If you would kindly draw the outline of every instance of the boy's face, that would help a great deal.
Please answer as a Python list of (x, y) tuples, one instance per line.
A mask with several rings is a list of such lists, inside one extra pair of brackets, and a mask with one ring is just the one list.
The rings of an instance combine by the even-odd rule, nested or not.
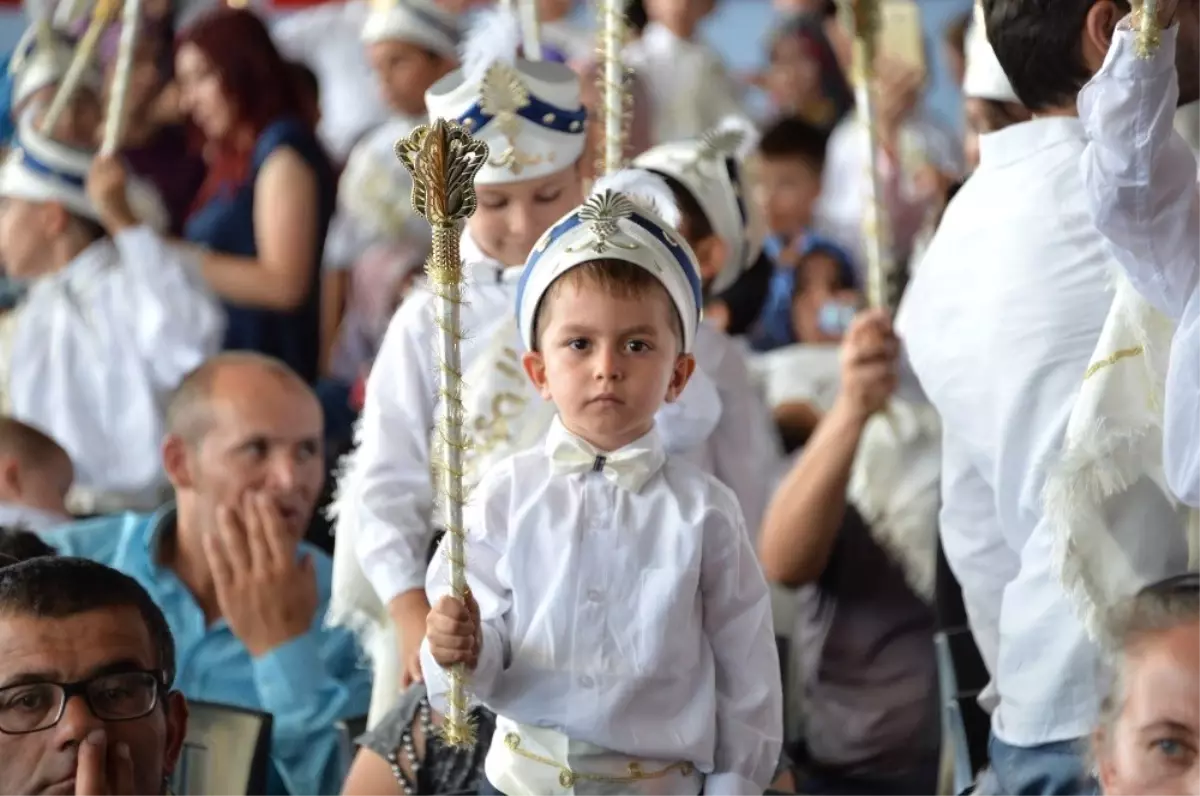
[(768, 228), (772, 234), (792, 237), (801, 233), (811, 225), (815, 206), (821, 191), (820, 173), (798, 158), (765, 158), (757, 189), (758, 200), (766, 217)]
[(630, 298), (606, 295), (585, 279), (567, 281), (551, 289), (544, 299), (547, 303), (541, 314), (542, 328), (538, 329), (539, 351), (525, 354), (524, 367), (543, 398), (553, 401), (566, 428), (602, 450), (613, 451), (636, 440), (649, 431), (660, 405), (676, 400), (694, 370), (694, 357), (679, 353), (680, 344), (673, 326), (673, 307), (663, 287)]
[(46, 204), (10, 197), (0, 199), (0, 261), (9, 277), (18, 280), (28, 280), (41, 275), (46, 269), (46, 249), (54, 236), (49, 228), (47, 216), (53, 208)]
[(697, 26), (714, 8), (715, 0), (646, 0), (645, 5), (648, 18), (662, 25), (678, 35), (690, 37)]
[(806, 343), (838, 343), (842, 335), (835, 331), (822, 328), (821, 319), (822, 308), (831, 303), (837, 303), (855, 307), (858, 302), (858, 294), (852, 290), (846, 290), (840, 287), (840, 264), (830, 255), (814, 253), (805, 257), (797, 267), (797, 276), (799, 287), (792, 301), (792, 318), (793, 330), (797, 340)]
[(454, 65), (447, 59), (436, 56), (411, 43), (389, 40), (368, 45), (367, 54), (384, 100), (397, 112), (412, 116), (423, 116), (426, 112), (424, 94), (431, 85), (452, 70)]
[(499, 185), (476, 185), (477, 210), (468, 220), (468, 227), (475, 242), (487, 255), (507, 266), (521, 266), (542, 234), (555, 222), (582, 203), (582, 182), (577, 164), (562, 171), (536, 179)]

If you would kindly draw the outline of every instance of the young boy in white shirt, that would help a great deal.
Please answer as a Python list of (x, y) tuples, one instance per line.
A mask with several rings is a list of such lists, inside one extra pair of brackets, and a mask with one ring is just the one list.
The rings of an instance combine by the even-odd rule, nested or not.
[(446, 557), (438, 556), (426, 580), (432, 608), (421, 663), (432, 703), (444, 707), (449, 684), (442, 667), (467, 665), (475, 697), (497, 713), (496, 730), (486, 763), (487, 779), (499, 793), (762, 793), (773, 776), (782, 741), (782, 696), (768, 592), (734, 495), (714, 478), (664, 450), (653, 420), (662, 403), (676, 400), (692, 373), (701, 291), (694, 254), (663, 216), (676, 216), (667, 187), (650, 175), (625, 172), (601, 180), (585, 203), (552, 227), (534, 248), (522, 275), (517, 304), (526, 373), (558, 413), (543, 445), (504, 460), (484, 475), (468, 509), (469, 606), (447, 595)]

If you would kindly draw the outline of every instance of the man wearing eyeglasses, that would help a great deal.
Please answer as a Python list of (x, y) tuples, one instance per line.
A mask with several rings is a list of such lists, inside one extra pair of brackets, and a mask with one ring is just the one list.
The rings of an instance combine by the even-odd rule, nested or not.
[(175, 644), (163, 615), (137, 581), (106, 566), (82, 559), (43, 557), (0, 568), (0, 794), (162, 794), (178, 760), (186, 733), (187, 707), (183, 695), (170, 689), (175, 673)]
[(211, 359), (184, 378), (167, 404), (163, 464), (176, 498), (154, 514), (102, 517), (58, 529), (44, 536), (61, 554), (81, 556), (113, 566), (138, 580), (162, 610), (179, 648), (177, 687), (191, 700), (218, 703), (272, 714), (272, 734), (266, 794), (338, 793), (342, 783), (342, 736), (336, 722), (367, 714), (372, 677), (349, 630), (324, 626), (331, 584), (332, 559), (303, 540), (324, 480), (321, 407), (310, 387), (284, 363), (250, 352), (226, 352)]

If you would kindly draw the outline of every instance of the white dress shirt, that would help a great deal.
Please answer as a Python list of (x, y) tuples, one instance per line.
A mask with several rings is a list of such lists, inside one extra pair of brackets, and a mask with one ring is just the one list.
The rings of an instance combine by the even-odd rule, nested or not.
[(1118, 27), (1103, 66), (1079, 95), (1080, 113), (1091, 141), (1082, 155), (1083, 178), (1097, 227), (1111, 243), (1116, 258), (1139, 293), (1178, 324), (1171, 347), (1166, 389), (1164, 428), (1164, 461), (1167, 480), (1175, 494), (1192, 506), (1200, 506), (1200, 188), (1197, 183), (1197, 161), (1189, 145), (1172, 127), (1178, 95), (1175, 53), (1178, 25), (1162, 32), (1162, 44), (1149, 60), (1135, 55), (1136, 35), (1124, 20)]
[[(667, 456), (655, 431), (593, 465), (597, 451), (569, 433), (556, 418), (543, 445), (506, 460), (486, 474), (468, 507), (468, 584), (479, 606), (484, 644), (470, 684), (475, 696), (504, 719), (638, 758), (687, 761), (707, 776), (705, 794), (761, 793), (774, 776), (782, 741), (782, 692), (767, 587), (735, 499), (727, 488), (690, 464)], [(424, 642), (421, 661), (432, 704), (443, 711), (449, 682)], [(438, 555), (428, 574), (428, 594), (433, 604), (449, 591), (445, 555)], [(497, 738), (488, 757), (505, 744)]]
[(11, 416), (48, 433), (68, 452), (76, 468), (72, 505), (77, 512), (104, 512), (122, 509), (150, 510), (158, 507), (167, 483), (161, 466), (164, 402), (181, 378), (221, 348), (225, 314), (203, 281), (195, 258), (185, 249), (166, 243), (148, 227), (137, 227), (94, 242), (62, 270), (35, 281), (23, 302), (4, 321), (9, 327), (3, 356), (7, 378), (4, 387)]
[(739, 91), (720, 56), (704, 42), (683, 40), (659, 23), (650, 22), (640, 38), (629, 45), (626, 52), (627, 63), (634, 68), (645, 83), (651, 101), (652, 125), (653, 144), (694, 139), (716, 126), (728, 116), (747, 116), (739, 95)]
[(360, 37), (370, 9), (369, 4), (361, 0), (346, 0), (346, 2), (321, 3), (282, 15), (271, 26), (272, 37), (286, 58), (307, 64), (317, 77), (320, 89), (321, 120), (318, 132), (331, 157), (336, 161), (343, 162), (356, 142), (366, 133), (388, 119), (389, 111), (379, 92)]
[[(951, 203), (908, 292), (897, 323), (910, 363), (943, 421), (941, 534), (946, 555), (962, 587), (971, 628), (999, 695), (992, 730), (1005, 742), (1022, 747), (1083, 737), (1094, 728), (1101, 686), (1098, 657), (1053, 570), (1055, 534), (1043, 515), (1042, 494), (1048, 468), (1055, 465), (1073, 404), (1112, 305), (1111, 255), (1092, 221), (1078, 163), (1087, 141), (1080, 120), (1053, 116), (1018, 124), (980, 138), (981, 165)], [(1135, 490), (1111, 512), (1110, 522), (1151, 527), (1174, 520), (1174, 512), (1161, 493)]]

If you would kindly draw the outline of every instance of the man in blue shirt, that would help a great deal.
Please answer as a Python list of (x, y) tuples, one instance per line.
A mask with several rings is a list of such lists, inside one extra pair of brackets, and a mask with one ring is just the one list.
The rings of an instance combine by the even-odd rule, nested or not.
[(322, 794), (339, 792), (342, 776), (338, 720), (366, 714), (372, 685), (351, 633), (322, 626), (330, 594), (332, 563), (328, 556), (302, 540), (323, 485), (322, 413), (313, 391), (283, 363), (252, 353), (226, 353), (210, 360), (184, 379), (168, 404), (162, 463), (175, 491), (175, 502), (152, 515), (112, 516), (80, 523), (45, 536), (62, 554), (92, 558), (129, 574), (144, 586), (164, 612), (178, 647), (177, 687), (189, 698), (261, 710), (273, 714), (271, 793)]

